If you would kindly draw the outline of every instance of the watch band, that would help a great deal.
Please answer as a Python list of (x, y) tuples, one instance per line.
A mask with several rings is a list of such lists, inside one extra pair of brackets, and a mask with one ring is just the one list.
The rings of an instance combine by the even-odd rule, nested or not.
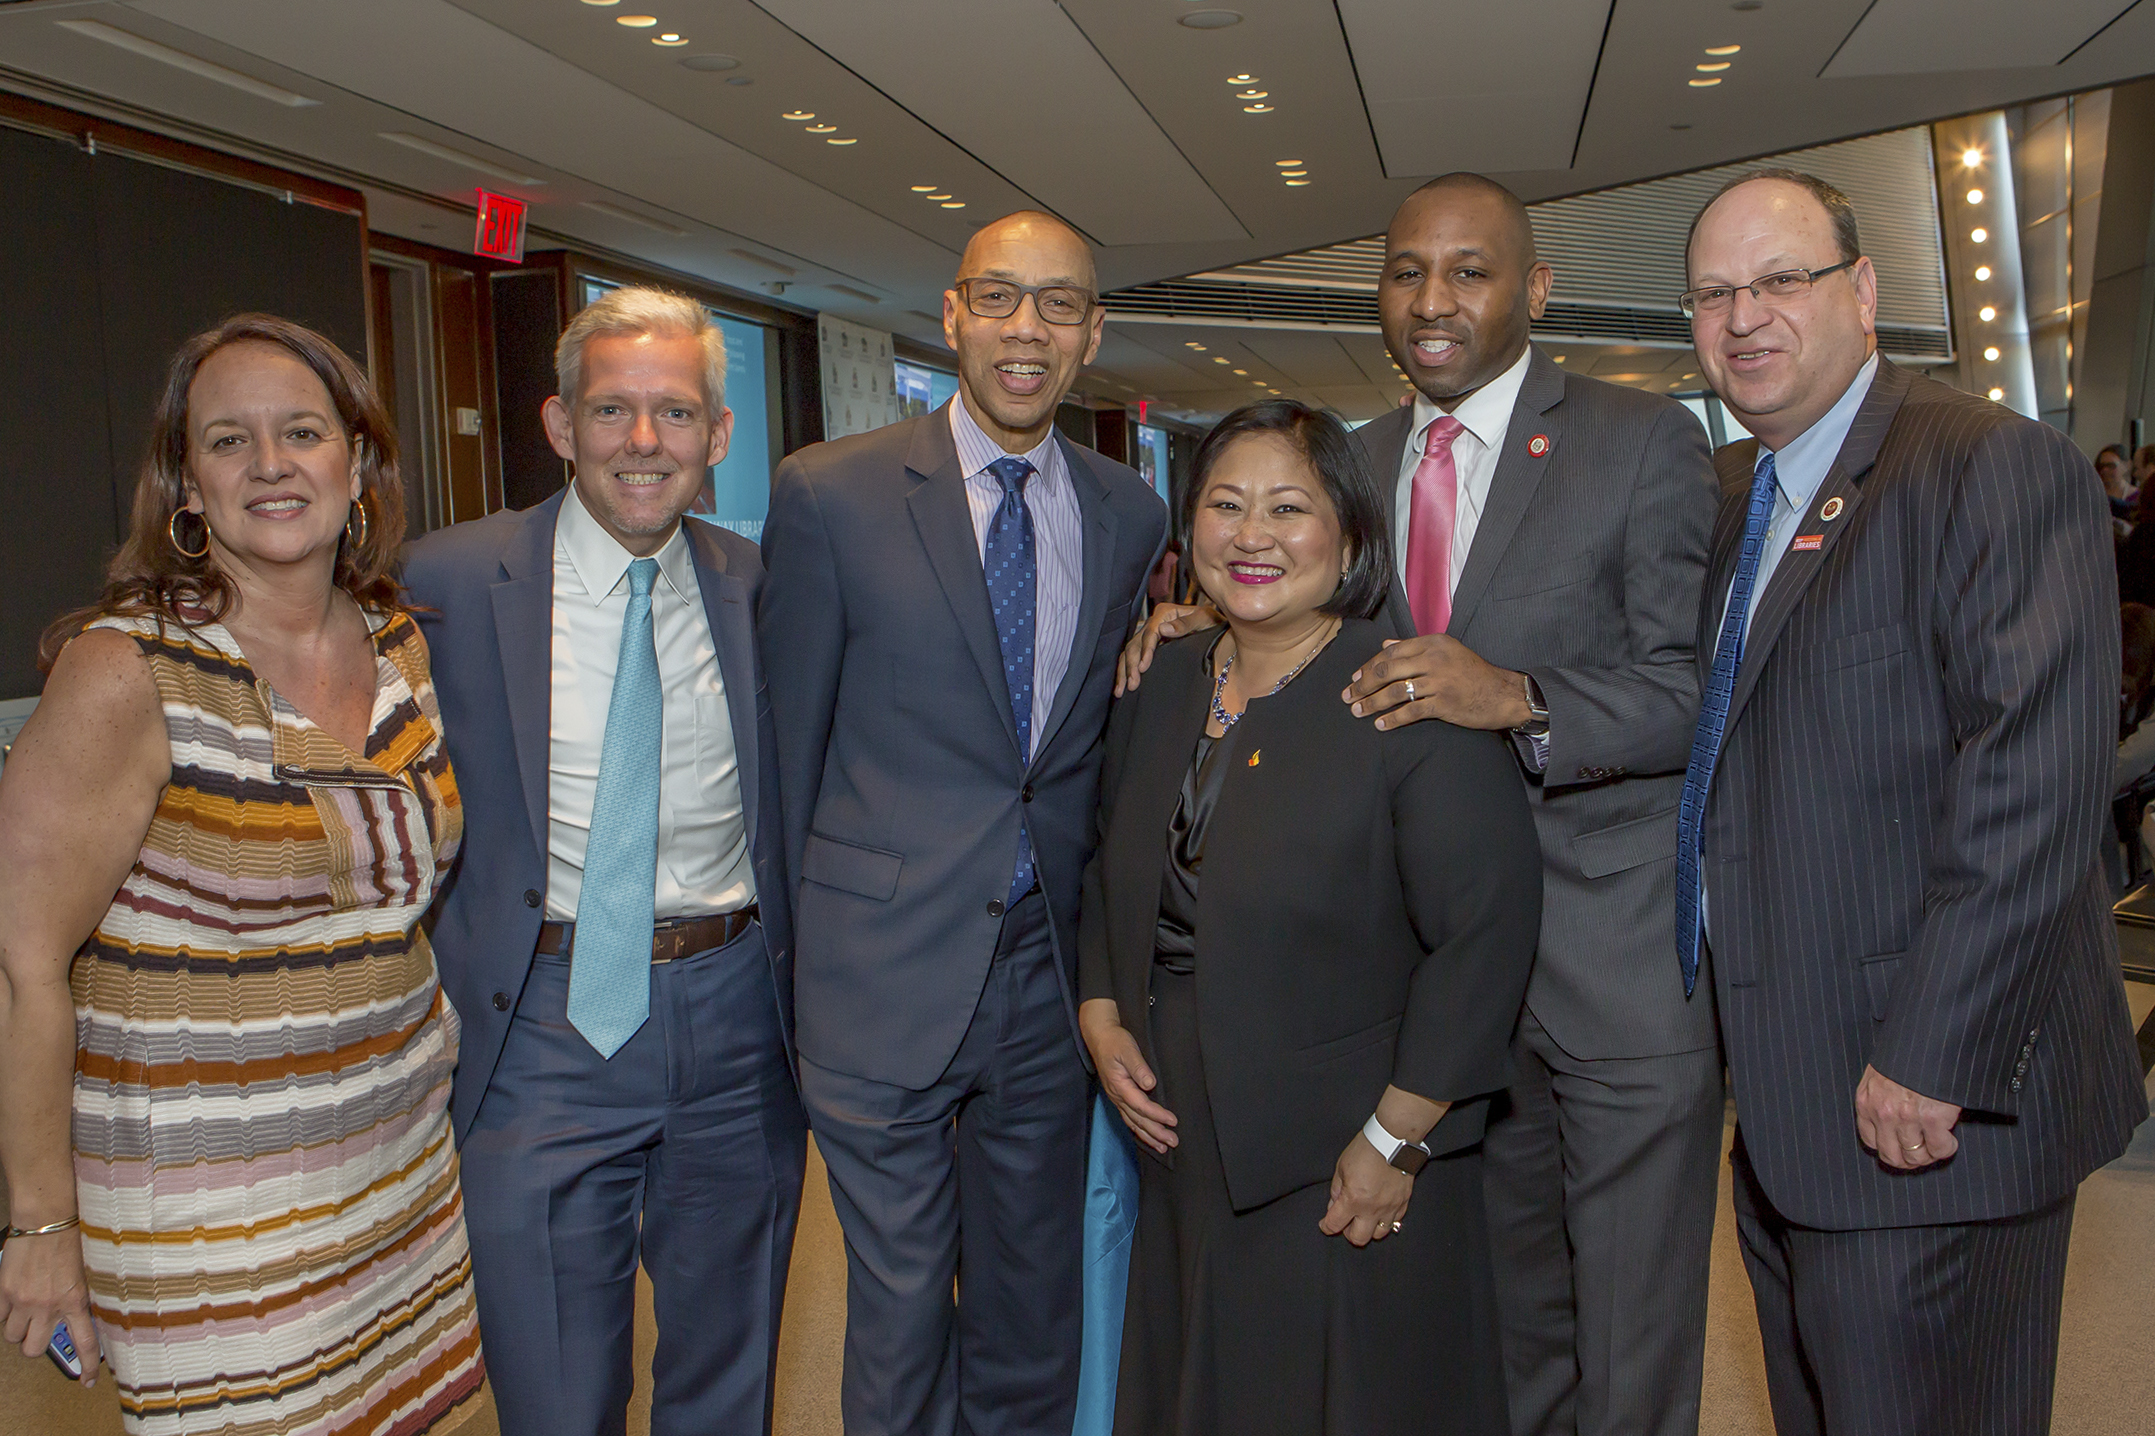
[(1528, 722), (1515, 729), (1527, 737), (1537, 738), (1546, 736), (1550, 730), (1549, 713), (1543, 693), (1530, 673), (1522, 673), (1523, 686), (1530, 715)]
[(1430, 1159), (1430, 1154), (1424, 1144), (1419, 1142), (1410, 1143), (1395, 1137), (1384, 1127), (1373, 1113), (1362, 1129), (1363, 1136), (1388, 1164), (1410, 1176), (1415, 1176)]

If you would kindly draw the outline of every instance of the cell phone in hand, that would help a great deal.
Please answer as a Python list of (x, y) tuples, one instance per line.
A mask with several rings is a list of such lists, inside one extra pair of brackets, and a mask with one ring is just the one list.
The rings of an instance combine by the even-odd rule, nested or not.
[(45, 1353), (55, 1366), (71, 1380), (80, 1381), (84, 1372), (83, 1362), (73, 1342), (67, 1325), (64, 1320), (56, 1324)]

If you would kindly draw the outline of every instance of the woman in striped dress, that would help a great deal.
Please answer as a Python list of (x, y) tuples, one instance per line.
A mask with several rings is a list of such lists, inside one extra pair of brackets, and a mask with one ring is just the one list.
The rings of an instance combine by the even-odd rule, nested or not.
[(426, 1431), (481, 1384), (482, 1363), (447, 1104), (459, 1033), (419, 922), (458, 845), (462, 825), (422, 640), (388, 576), (404, 526), (392, 434), (361, 372), (322, 336), (267, 316), (242, 316), (188, 342), (170, 368), (126, 543), (99, 604), (48, 634), (49, 684), (0, 781), (0, 1142), (11, 1234), (0, 1256), (0, 1316), (8, 1339), (35, 1355), (64, 1318), (91, 1381), (103, 1354), (115, 1372), (130, 1433), (414, 1433)]

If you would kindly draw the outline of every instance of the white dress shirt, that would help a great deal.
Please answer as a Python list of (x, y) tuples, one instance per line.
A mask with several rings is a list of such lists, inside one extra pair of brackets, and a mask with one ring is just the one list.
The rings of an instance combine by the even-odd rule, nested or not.
[[(1467, 397), (1449, 414), (1464, 426), (1451, 447), (1458, 483), (1447, 588), (1455, 592), (1486, 504), (1502, 445), (1528, 368), (1531, 345), (1512, 366)], [(1446, 414), (1424, 396), (1417, 394), (1413, 407), (1413, 421), (1397, 478), (1394, 511), (1395, 562), (1401, 582), (1405, 583), (1414, 476), (1423, 459), (1428, 428)]]
[[(651, 589), (653, 634), (663, 695), (659, 830), (654, 913), (659, 920), (731, 912), (756, 900), (725, 685), (685, 532), (677, 530), (655, 556), (660, 576)], [(555, 539), (552, 610), (547, 919), (575, 920), (605, 733), (629, 595), (627, 571), (633, 557), (588, 513), (572, 483), (560, 510)]]
[[(1033, 695), (1028, 759), (1037, 749), (1068, 666), (1082, 597), (1083, 568), (1082, 515), (1065, 459), (1053, 428), (1040, 445), (1022, 455), (1036, 471), (1023, 488), (1034, 529), (1036, 606)], [(984, 567), (989, 525), (1004, 496), (1000, 482), (985, 470), (1007, 453), (981, 430), (960, 396), (949, 401), (950, 424), (966, 486), (968, 509)]]

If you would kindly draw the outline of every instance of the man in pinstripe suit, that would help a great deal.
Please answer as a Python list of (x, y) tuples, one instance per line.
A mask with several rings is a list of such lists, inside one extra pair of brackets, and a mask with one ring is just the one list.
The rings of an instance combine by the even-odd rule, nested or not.
[(2098, 857), (2113, 759), (2118, 632), (2104, 496), (2063, 434), (1884, 362), (1875, 351), (1876, 281), (1845, 197), (1812, 177), (1772, 170), (1732, 183), (1701, 212), (1690, 241), (1688, 311), (1703, 372), (1756, 439), (1728, 446), (1697, 649), (1705, 699), (1685, 787), (1676, 942), (1688, 982), (1708, 949), (1739, 1119), (1734, 1161), (1739, 1235), (1758, 1306), (1777, 1428), (1795, 1433), (2032, 1433), (2048, 1429), (2072, 1200), (2081, 1178), (2120, 1152), (2146, 1111)]

